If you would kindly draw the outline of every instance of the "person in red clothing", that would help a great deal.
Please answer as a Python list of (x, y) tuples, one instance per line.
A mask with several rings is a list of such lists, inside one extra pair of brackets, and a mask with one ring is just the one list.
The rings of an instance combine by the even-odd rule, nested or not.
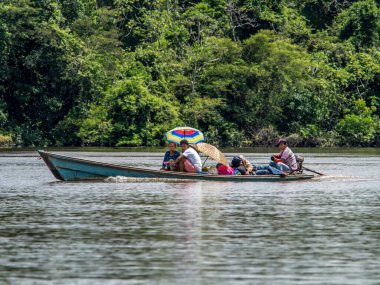
[(284, 176), (297, 170), (297, 163), (296, 158), (294, 154), (290, 148), (288, 147), (287, 142), (285, 139), (279, 139), (276, 143), (276, 147), (278, 147), (280, 151), (281, 152), (277, 154), (273, 154), (271, 157), (272, 163), (271, 161), (270, 166), (274, 167), (282, 171)]

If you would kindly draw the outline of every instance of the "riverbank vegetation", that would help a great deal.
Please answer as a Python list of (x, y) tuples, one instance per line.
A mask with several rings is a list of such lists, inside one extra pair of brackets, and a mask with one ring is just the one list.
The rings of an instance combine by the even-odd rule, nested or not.
[(207, 141), (222, 146), (247, 146), (270, 145), (279, 136), (287, 136), (294, 146), (380, 146), (379, 98), (380, 94), (380, 2), (373, 0), (305, 0), (301, 1), (281, 0), (258, 1), (254, 0), (34, 0), (2, 0), (0, 6), (0, 145), (41, 146), (69, 146), (82, 145), (105, 146), (155, 146), (164, 144), (163, 134), (168, 130), (179, 125), (188, 125), (204, 131)]

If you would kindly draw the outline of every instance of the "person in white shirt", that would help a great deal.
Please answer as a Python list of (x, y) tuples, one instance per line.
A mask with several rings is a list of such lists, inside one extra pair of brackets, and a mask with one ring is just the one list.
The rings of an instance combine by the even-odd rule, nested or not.
[(181, 139), (180, 145), (182, 149), (182, 153), (175, 161), (178, 166), (179, 171), (184, 172), (194, 173), (201, 172), (202, 170), (202, 162), (200, 157), (196, 150), (191, 147), (186, 139), (182, 140)]

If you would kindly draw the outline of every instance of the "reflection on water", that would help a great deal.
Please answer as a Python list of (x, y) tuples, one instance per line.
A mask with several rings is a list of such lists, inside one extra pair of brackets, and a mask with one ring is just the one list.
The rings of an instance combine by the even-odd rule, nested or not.
[[(0, 159), (0, 284), (108, 284), (379, 284), (380, 276), (380, 205), (379, 170), (380, 156), (351, 156), (348, 160), (337, 154), (305, 155), (310, 168), (323, 171), (329, 175), (316, 180), (288, 183), (180, 182), (176, 181), (112, 179), (100, 182), (57, 182), (42, 161), (30, 156), (14, 156), (8, 153)], [(154, 168), (160, 165), (162, 157), (135, 154), (109, 155), (102, 153), (75, 153), (76, 156), (102, 161)], [(269, 154), (247, 154), (251, 160), (265, 161)]]

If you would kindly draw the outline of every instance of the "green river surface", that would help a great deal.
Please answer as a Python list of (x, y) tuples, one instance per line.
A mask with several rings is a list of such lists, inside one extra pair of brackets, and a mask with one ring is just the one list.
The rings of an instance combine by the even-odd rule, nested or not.
[[(132, 180), (122, 177), (96, 182), (58, 182), (35, 151), (2, 149), (0, 153), (0, 285), (33, 285), (61, 284), (68, 285), (169, 284), (296, 284), (309, 285), (380, 284), (380, 149), (296, 149), (305, 159), (305, 166), (327, 174), (310, 181), (272, 183), (264, 182), (243, 183), (225, 182), (177, 182), (161, 180)], [(56, 149), (56, 153), (99, 161), (159, 169), (164, 150), (144, 149)], [(227, 158), (242, 153), (254, 163), (266, 162), (274, 149), (249, 149), (239, 150), (225, 149)]]

